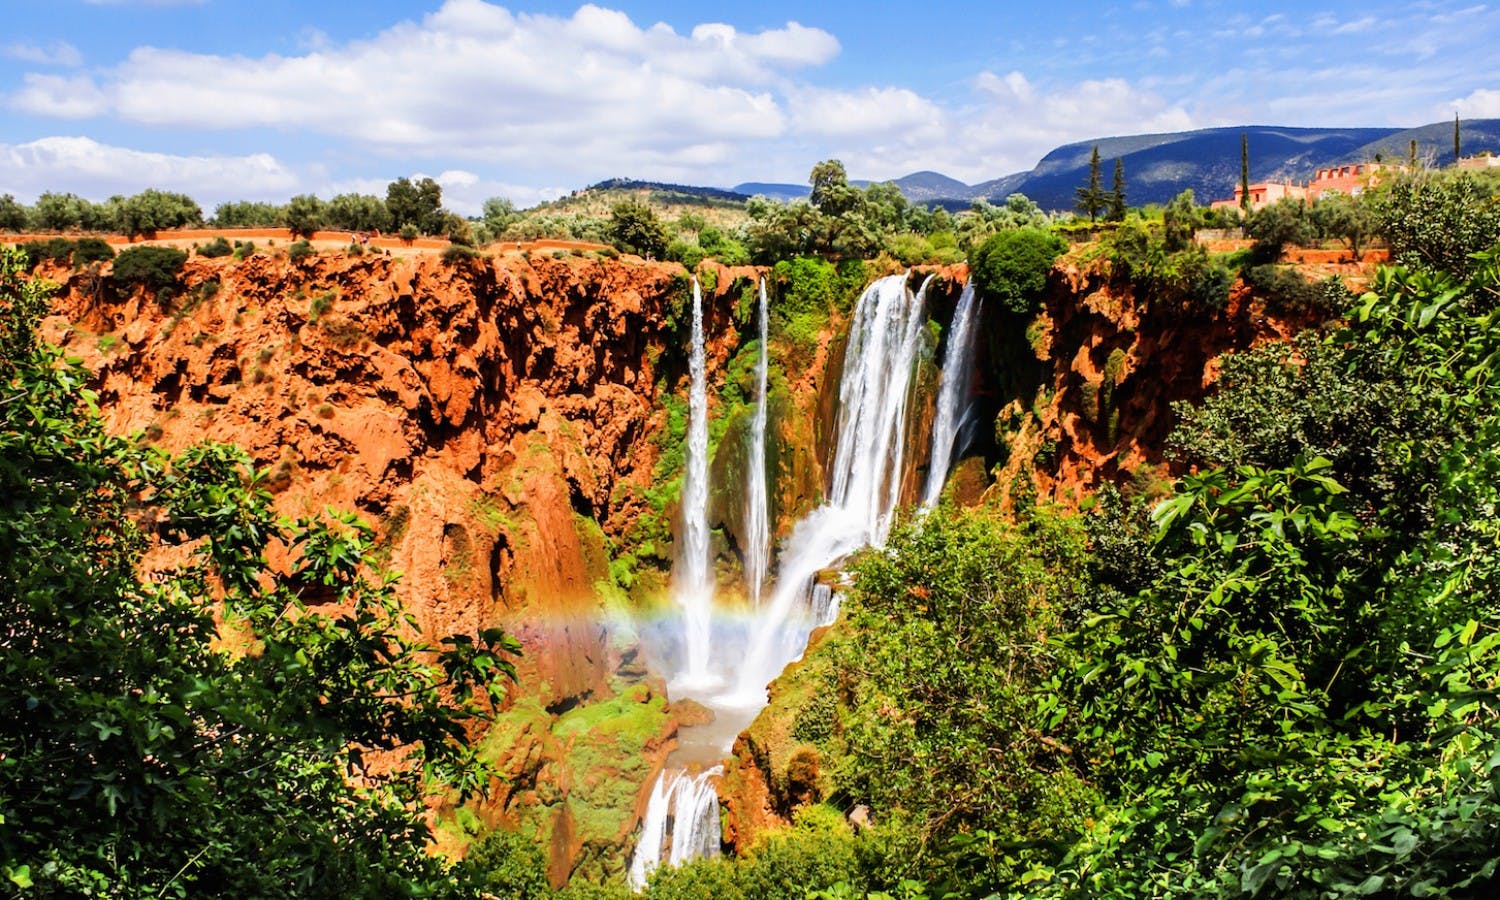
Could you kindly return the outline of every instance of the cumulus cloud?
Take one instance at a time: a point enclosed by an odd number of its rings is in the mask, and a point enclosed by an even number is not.
[[[1442,110],[1444,114],[1455,109],[1461,117],[1472,118],[1500,118],[1500,90],[1492,89],[1477,89],[1469,95],[1454,102],[1450,110]]]
[[[110,100],[89,75],[62,76],[27,73],[23,79],[23,87],[9,95],[7,99],[10,106],[20,111],[58,118],[72,119],[91,118],[109,110]]]
[[[621,171],[689,172],[730,160],[746,143],[785,135],[789,122],[772,86],[790,70],[824,63],[838,53],[838,41],[827,32],[793,23],[752,34],[721,24],[701,24],[685,35],[661,23],[644,28],[619,11],[586,4],[569,17],[518,13],[482,0],[449,0],[419,22],[400,23],[371,38],[286,56],[230,57],[149,47],[136,48],[122,64],[94,80],[31,75],[9,104],[27,112],[74,119],[107,111],[124,120],[153,126],[206,129],[296,128],[355,141],[379,154],[413,157],[429,156],[531,166],[566,159],[577,172],[618,166]]]
[[[149,187],[184,192],[211,208],[215,202],[232,199],[286,199],[300,186],[297,175],[268,153],[239,156],[187,156],[142,151],[103,144],[86,137],[56,136],[21,144],[0,144],[0,193],[12,193],[27,203],[45,191],[67,191],[98,200],[116,194],[131,194]]]
[[[0,56],[34,64],[73,67],[82,66],[83,60],[81,52],[71,44],[60,40],[46,45],[23,43],[13,43],[0,47]]]

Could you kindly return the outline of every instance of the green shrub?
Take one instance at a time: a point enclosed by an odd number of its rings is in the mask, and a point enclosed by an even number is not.
[[[1424,173],[1401,177],[1380,189],[1374,201],[1380,232],[1390,244],[1393,259],[1409,265],[1417,264],[1461,275],[1471,270],[1470,254],[1485,250],[1500,240],[1500,201],[1497,197],[1495,182],[1466,172],[1456,174]]]
[[[65,238],[57,237],[44,240],[25,242],[17,246],[25,254],[27,269],[35,269],[42,261],[53,261],[70,265],[75,247],[74,242]]]
[[[106,261],[114,258],[116,254],[113,248],[103,239],[95,237],[84,237],[77,241],[74,248],[72,260],[75,266],[82,266],[92,262]]]
[[[196,248],[196,252],[199,256],[209,258],[217,258],[231,255],[235,251],[223,236],[216,236],[212,241]]]
[[[299,263],[310,256],[316,256],[316,250],[309,241],[303,239],[295,242],[288,247],[288,258],[293,263]]]
[[[113,276],[116,280],[140,285],[149,290],[157,292],[171,292],[177,285],[179,275],[187,258],[187,252],[169,247],[148,245],[131,247],[122,251],[115,257],[113,265]]]
[[[400,238],[409,244],[419,237],[420,233],[417,226],[411,223],[406,223],[401,226],[398,233]]]
[[[244,241],[246,242],[235,241],[233,255],[235,259],[241,261],[253,255],[257,252],[257,248],[253,241]]]
[[[665,252],[666,259],[680,263],[690,270],[696,269],[699,263],[706,257],[706,253],[698,244],[674,238],[668,245]]]
[[[480,259],[483,255],[474,248],[460,244],[452,244],[443,251],[441,258],[443,264],[453,266]]]
[[[989,236],[971,255],[971,267],[977,288],[985,295],[996,300],[1012,313],[1024,316],[1034,311],[1046,285],[1048,275],[1057,258],[1066,250],[1067,243],[1053,232],[1038,227],[1024,227],[1001,231]]]

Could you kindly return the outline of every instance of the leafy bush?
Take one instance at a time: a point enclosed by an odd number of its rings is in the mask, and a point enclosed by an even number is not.
[[[612,208],[610,221],[606,228],[606,234],[609,242],[621,251],[645,257],[664,257],[669,241],[667,229],[649,206],[634,200],[626,200],[616,203]]]
[[[283,211],[283,223],[295,235],[306,237],[323,227],[326,221],[326,213],[325,204],[313,194],[303,194],[292,198]]]
[[[473,692],[500,699],[515,643],[496,630],[454,638],[437,648],[414,642],[390,582],[364,567],[374,534],[351,515],[289,521],[276,515],[262,474],[236,448],[201,444],[172,457],[105,430],[85,389],[90,374],[34,341],[36,319],[46,309],[33,281],[17,281],[17,255],[0,251],[0,304],[8,309],[0,351],[0,377],[28,400],[0,405],[0,431],[7,445],[0,480],[8,511],[0,523],[0,609],[6,624],[0,647],[0,708],[18,712],[0,718],[0,807],[6,811],[0,868],[8,884],[47,896],[99,896],[122,891],[137,896],[428,896],[456,891],[456,878],[425,850],[431,835],[419,812],[424,778],[438,777],[463,797],[489,778],[465,753],[464,727],[478,712]],[[375,746],[412,754],[405,765],[377,772],[365,766],[357,748]],[[144,555],[166,545],[188,550],[178,563],[141,574]],[[221,645],[222,625],[253,644],[256,652],[230,652]],[[271,572],[263,560],[275,552],[287,568]]]
[[[80,239],[75,243],[72,259],[74,266],[82,266],[92,262],[106,261],[114,258],[117,252],[103,239],[95,237],[85,237]]]
[[[253,255],[257,252],[257,248],[253,241],[235,241],[233,248],[233,255],[235,259],[241,261]]]
[[[44,240],[24,242],[16,246],[24,254],[27,268],[33,271],[42,261],[52,261],[64,264],[70,264],[75,247],[74,241],[59,237]]]
[[[1262,263],[1272,263],[1279,259],[1286,245],[1305,245],[1314,239],[1316,231],[1304,201],[1297,199],[1285,198],[1252,212],[1244,225],[1246,235],[1257,241],[1253,251],[1255,260]]]
[[[177,286],[178,277],[187,258],[185,251],[163,246],[142,245],[127,248],[116,256],[113,265],[113,275],[116,280],[138,284],[154,292],[169,291]]]
[[[1500,198],[1496,194],[1494,182],[1467,172],[1451,174],[1425,172],[1398,178],[1378,191],[1374,204],[1380,232],[1390,244],[1393,258],[1409,265],[1418,265],[1459,275],[1465,275],[1471,268],[1470,254],[1486,250],[1500,240]]]
[[[293,263],[299,263],[310,256],[315,256],[317,251],[310,242],[304,239],[292,243],[288,248],[288,258]]]
[[[207,258],[218,258],[231,255],[235,250],[223,236],[216,236],[214,239],[203,245],[196,248],[196,253],[200,256]]]
[[[1042,228],[1024,227],[996,232],[971,253],[970,265],[977,288],[985,295],[1001,303],[1004,308],[1017,315],[1025,315],[1034,311],[1041,297],[1053,264],[1066,249],[1066,242],[1055,234]]]
[[[445,265],[454,266],[470,262],[482,258],[482,254],[473,247],[460,244],[454,244],[444,249],[441,259]]]

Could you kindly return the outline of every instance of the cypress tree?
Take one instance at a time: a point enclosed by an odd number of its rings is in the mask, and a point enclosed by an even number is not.
[[[1108,220],[1118,222],[1124,220],[1126,213],[1126,186],[1122,158],[1116,157],[1111,189],[1108,195]]]
[[[1250,185],[1248,147],[1248,136],[1246,132],[1242,132],[1241,189],[1241,211],[1248,213],[1250,208]]]
[[[1454,137],[1453,135],[1455,164],[1456,165],[1461,156],[1460,123],[1459,114],[1455,111],[1454,124]]]
[[[1076,207],[1079,212],[1086,213],[1092,222],[1096,221],[1098,216],[1106,207],[1106,197],[1102,186],[1099,147],[1095,145],[1091,156],[1089,179],[1087,185],[1076,190],[1077,203]]]

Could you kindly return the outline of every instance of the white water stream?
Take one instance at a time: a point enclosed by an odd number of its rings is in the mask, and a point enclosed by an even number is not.
[[[963,290],[950,327],[932,436],[928,477],[922,500],[922,507],[929,508],[937,504],[952,465],[956,438],[969,397],[973,368],[973,351],[977,303],[972,279]]]
[[[837,617],[838,592],[821,574],[828,573],[855,550],[884,543],[902,492],[908,415],[925,323],[926,294],[930,278],[913,294],[905,274],[879,279],[866,289],[854,309],[839,388],[834,451],[828,467],[830,488],[825,502],[797,523],[781,548],[775,581],[767,600],[760,597],[770,565],[765,449],[768,356],[765,287],[761,284],[758,389],[746,488],[746,584],[753,601],[745,615],[714,618],[706,507],[708,484],[706,397],[701,295],[695,279],[687,471],[683,488],[683,529],[675,590],[683,612],[684,649],[669,689],[674,701],[690,695],[715,711],[719,721],[701,729],[684,729],[677,758],[723,759],[738,732],[765,703],[767,685],[804,652],[811,631]],[[653,787],[628,876],[632,885],[641,888],[656,867],[719,852],[718,804],[713,781],[723,770],[717,766],[694,774],[680,762],[661,773]],[[940,489],[952,448],[967,392],[975,303],[966,289],[955,317],[941,389],[939,418],[947,435],[940,449],[934,436],[934,475]],[[756,549],[765,534],[765,550]]]

